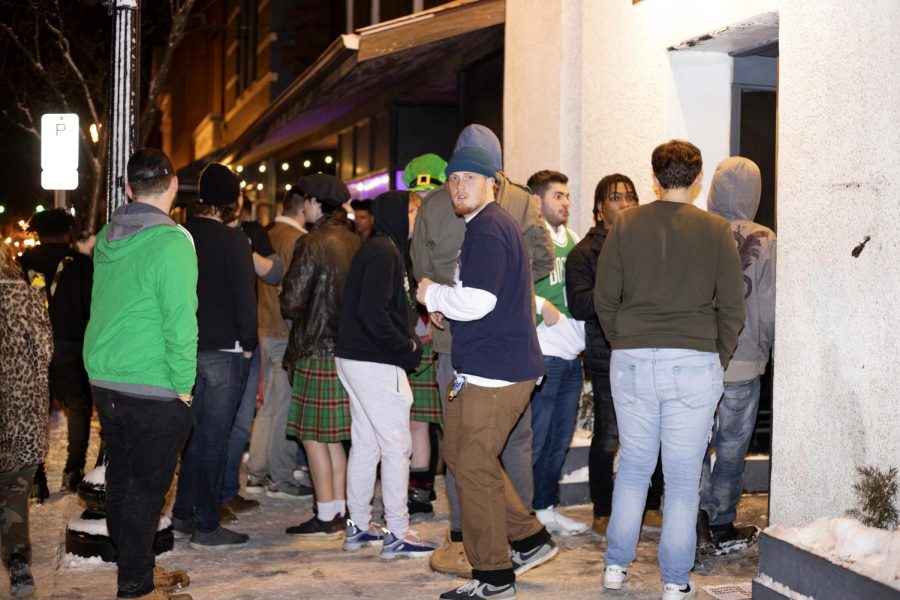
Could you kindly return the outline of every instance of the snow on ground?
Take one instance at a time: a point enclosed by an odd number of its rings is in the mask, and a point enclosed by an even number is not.
[[[410,560],[387,563],[378,560],[376,548],[348,554],[340,549],[340,542],[305,542],[284,534],[284,529],[311,517],[311,500],[276,500],[260,496],[261,510],[242,517],[232,528],[250,535],[250,542],[243,546],[215,551],[190,550],[185,540],[176,540],[176,549],[157,558],[162,567],[187,569],[193,582],[188,591],[197,600],[391,599],[408,600],[437,597],[440,593],[463,583],[461,579],[429,571],[426,560]],[[66,521],[79,516],[82,509],[75,496],[56,491],[59,487],[65,455],[65,418],[57,416],[51,422],[51,449],[47,467],[52,496],[44,505],[31,505],[31,527],[34,550],[33,566],[37,585],[35,597],[71,600],[115,598],[116,566],[65,554]],[[604,593],[601,586],[602,558],[606,540],[591,532],[577,537],[556,538],[562,550],[556,559],[522,577],[517,584],[519,598],[547,600],[613,598],[620,600],[659,599],[661,590],[656,556],[660,532],[645,531],[625,591]],[[699,585],[748,582],[756,576],[758,551],[755,547],[735,556],[707,558],[695,567],[694,582]],[[441,542],[446,534],[448,513],[442,478],[438,479],[437,517],[413,527],[421,536]],[[767,496],[747,495],[739,507],[739,521],[766,526]],[[590,505],[562,509],[569,516],[589,523],[591,516]],[[89,464],[93,463],[97,445],[97,425],[94,421]],[[0,584],[0,599],[8,599],[8,586]],[[699,598],[709,600],[709,596],[700,591]]]
[[[779,524],[769,527],[765,533],[796,546],[801,547],[832,562],[896,589],[900,591],[900,530],[890,531],[865,526],[854,519],[841,517],[837,518],[822,517],[804,527],[789,527]]]

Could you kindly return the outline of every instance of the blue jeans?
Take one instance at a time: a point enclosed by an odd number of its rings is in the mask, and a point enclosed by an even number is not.
[[[219,525],[218,510],[226,459],[228,439],[243,389],[250,361],[238,353],[219,351],[200,351],[197,360],[197,376],[192,407],[194,427],[182,459],[175,502],[173,508],[173,516],[183,520],[194,519],[196,530],[205,533],[215,531]]]
[[[725,383],[723,396],[719,404],[717,419],[713,431],[712,441],[704,459],[701,481],[701,498],[700,507],[706,511],[711,525],[723,525],[733,522],[736,516],[736,506],[741,496],[745,457],[755,425],[760,395],[760,376],[751,380],[742,382]],[[714,449],[716,456],[715,465],[711,467],[711,454]]]
[[[559,504],[559,481],[566,454],[574,433],[578,406],[583,384],[583,376],[580,360],[576,358],[569,360],[552,356],[544,356],[545,374],[540,386],[535,389],[531,402],[532,414],[532,462],[534,474],[534,507],[541,510]]]
[[[225,470],[220,501],[224,502],[233,498],[238,494],[240,487],[240,468],[245,447],[250,439],[250,429],[255,413],[260,374],[260,350],[259,345],[253,352],[249,365],[249,369],[241,399],[239,403],[228,441]]]
[[[610,379],[620,437],[620,462],[613,493],[613,506],[608,531],[608,548],[605,558],[606,564],[627,567],[635,558],[649,482],[661,448],[665,483],[664,517],[658,555],[663,583],[686,584],[694,561],[696,542],[696,521],[699,503],[699,483],[703,458],[707,447],[715,410],[723,389],[723,371],[717,354],[684,349],[648,349],[613,350],[610,363]]]

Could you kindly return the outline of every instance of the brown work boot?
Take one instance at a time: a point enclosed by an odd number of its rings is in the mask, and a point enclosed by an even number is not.
[[[191,595],[182,593],[172,594],[156,587],[152,592],[136,599],[137,600],[193,600]]]
[[[222,508],[223,507],[235,514],[239,514],[251,512],[256,510],[260,507],[260,503],[256,500],[251,499],[247,499],[239,495],[237,495],[232,498],[222,503]]]
[[[167,570],[156,564],[153,571],[153,579],[154,587],[167,593],[178,592],[187,588],[190,584],[190,579],[186,571],[177,569],[171,570]]]
[[[238,520],[236,514],[225,505],[224,504],[219,506],[219,523],[222,525],[226,525],[234,523]]]
[[[448,531],[445,545],[434,551],[429,560],[429,564],[432,570],[442,573],[456,575],[460,577],[468,579],[472,577],[472,567],[468,560],[463,543],[463,542],[453,542]]]
[[[649,528],[659,529],[662,527],[663,519],[663,513],[658,509],[645,510],[642,526]]]
[[[592,524],[592,530],[598,534],[602,536],[606,536],[608,526],[610,517],[608,516],[594,516]]]

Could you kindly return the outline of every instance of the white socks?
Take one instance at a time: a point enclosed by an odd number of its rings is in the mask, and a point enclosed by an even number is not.
[[[317,502],[317,518],[321,521],[325,522],[333,520],[338,515],[346,515],[346,499],[337,499],[331,502]]]

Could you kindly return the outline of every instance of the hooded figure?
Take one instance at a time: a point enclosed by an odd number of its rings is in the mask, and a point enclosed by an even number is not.
[[[414,330],[416,312],[414,294],[406,266],[406,257],[410,227],[408,213],[408,192],[391,191],[380,195],[373,201],[376,235],[366,241],[353,259],[344,289],[338,339],[335,354],[339,357],[396,365],[406,370],[412,369],[418,364],[421,352]]]
[[[759,205],[761,192],[761,181],[759,167],[752,161],[742,157],[731,157],[719,163],[713,177],[707,205],[709,211],[729,221],[740,254],[745,290],[746,317],[744,327],[740,335],[737,348],[725,373],[725,382],[748,381],[763,373],[773,344],[775,317],[775,292],[776,236],[772,230],[753,221]]]
[[[409,192],[386,192],[373,201],[376,234],[367,240],[354,257],[345,283],[335,360],[338,375],[349,396],[352,421],[352,445],[347,465],[347,507],[350,519],[345,532],[344,550],[354,551],[382,539],[381,559],[430,555],[437,547],[410,532],[407,499],[411,452],[410,413],[413,397],[406,373],[419,365],[422,349],[413,326],[416,305],[404,261],[409,235]],[[382,530],[372,524],[372,501],[379,458],[381,463],[382,498],[387,529]]]

